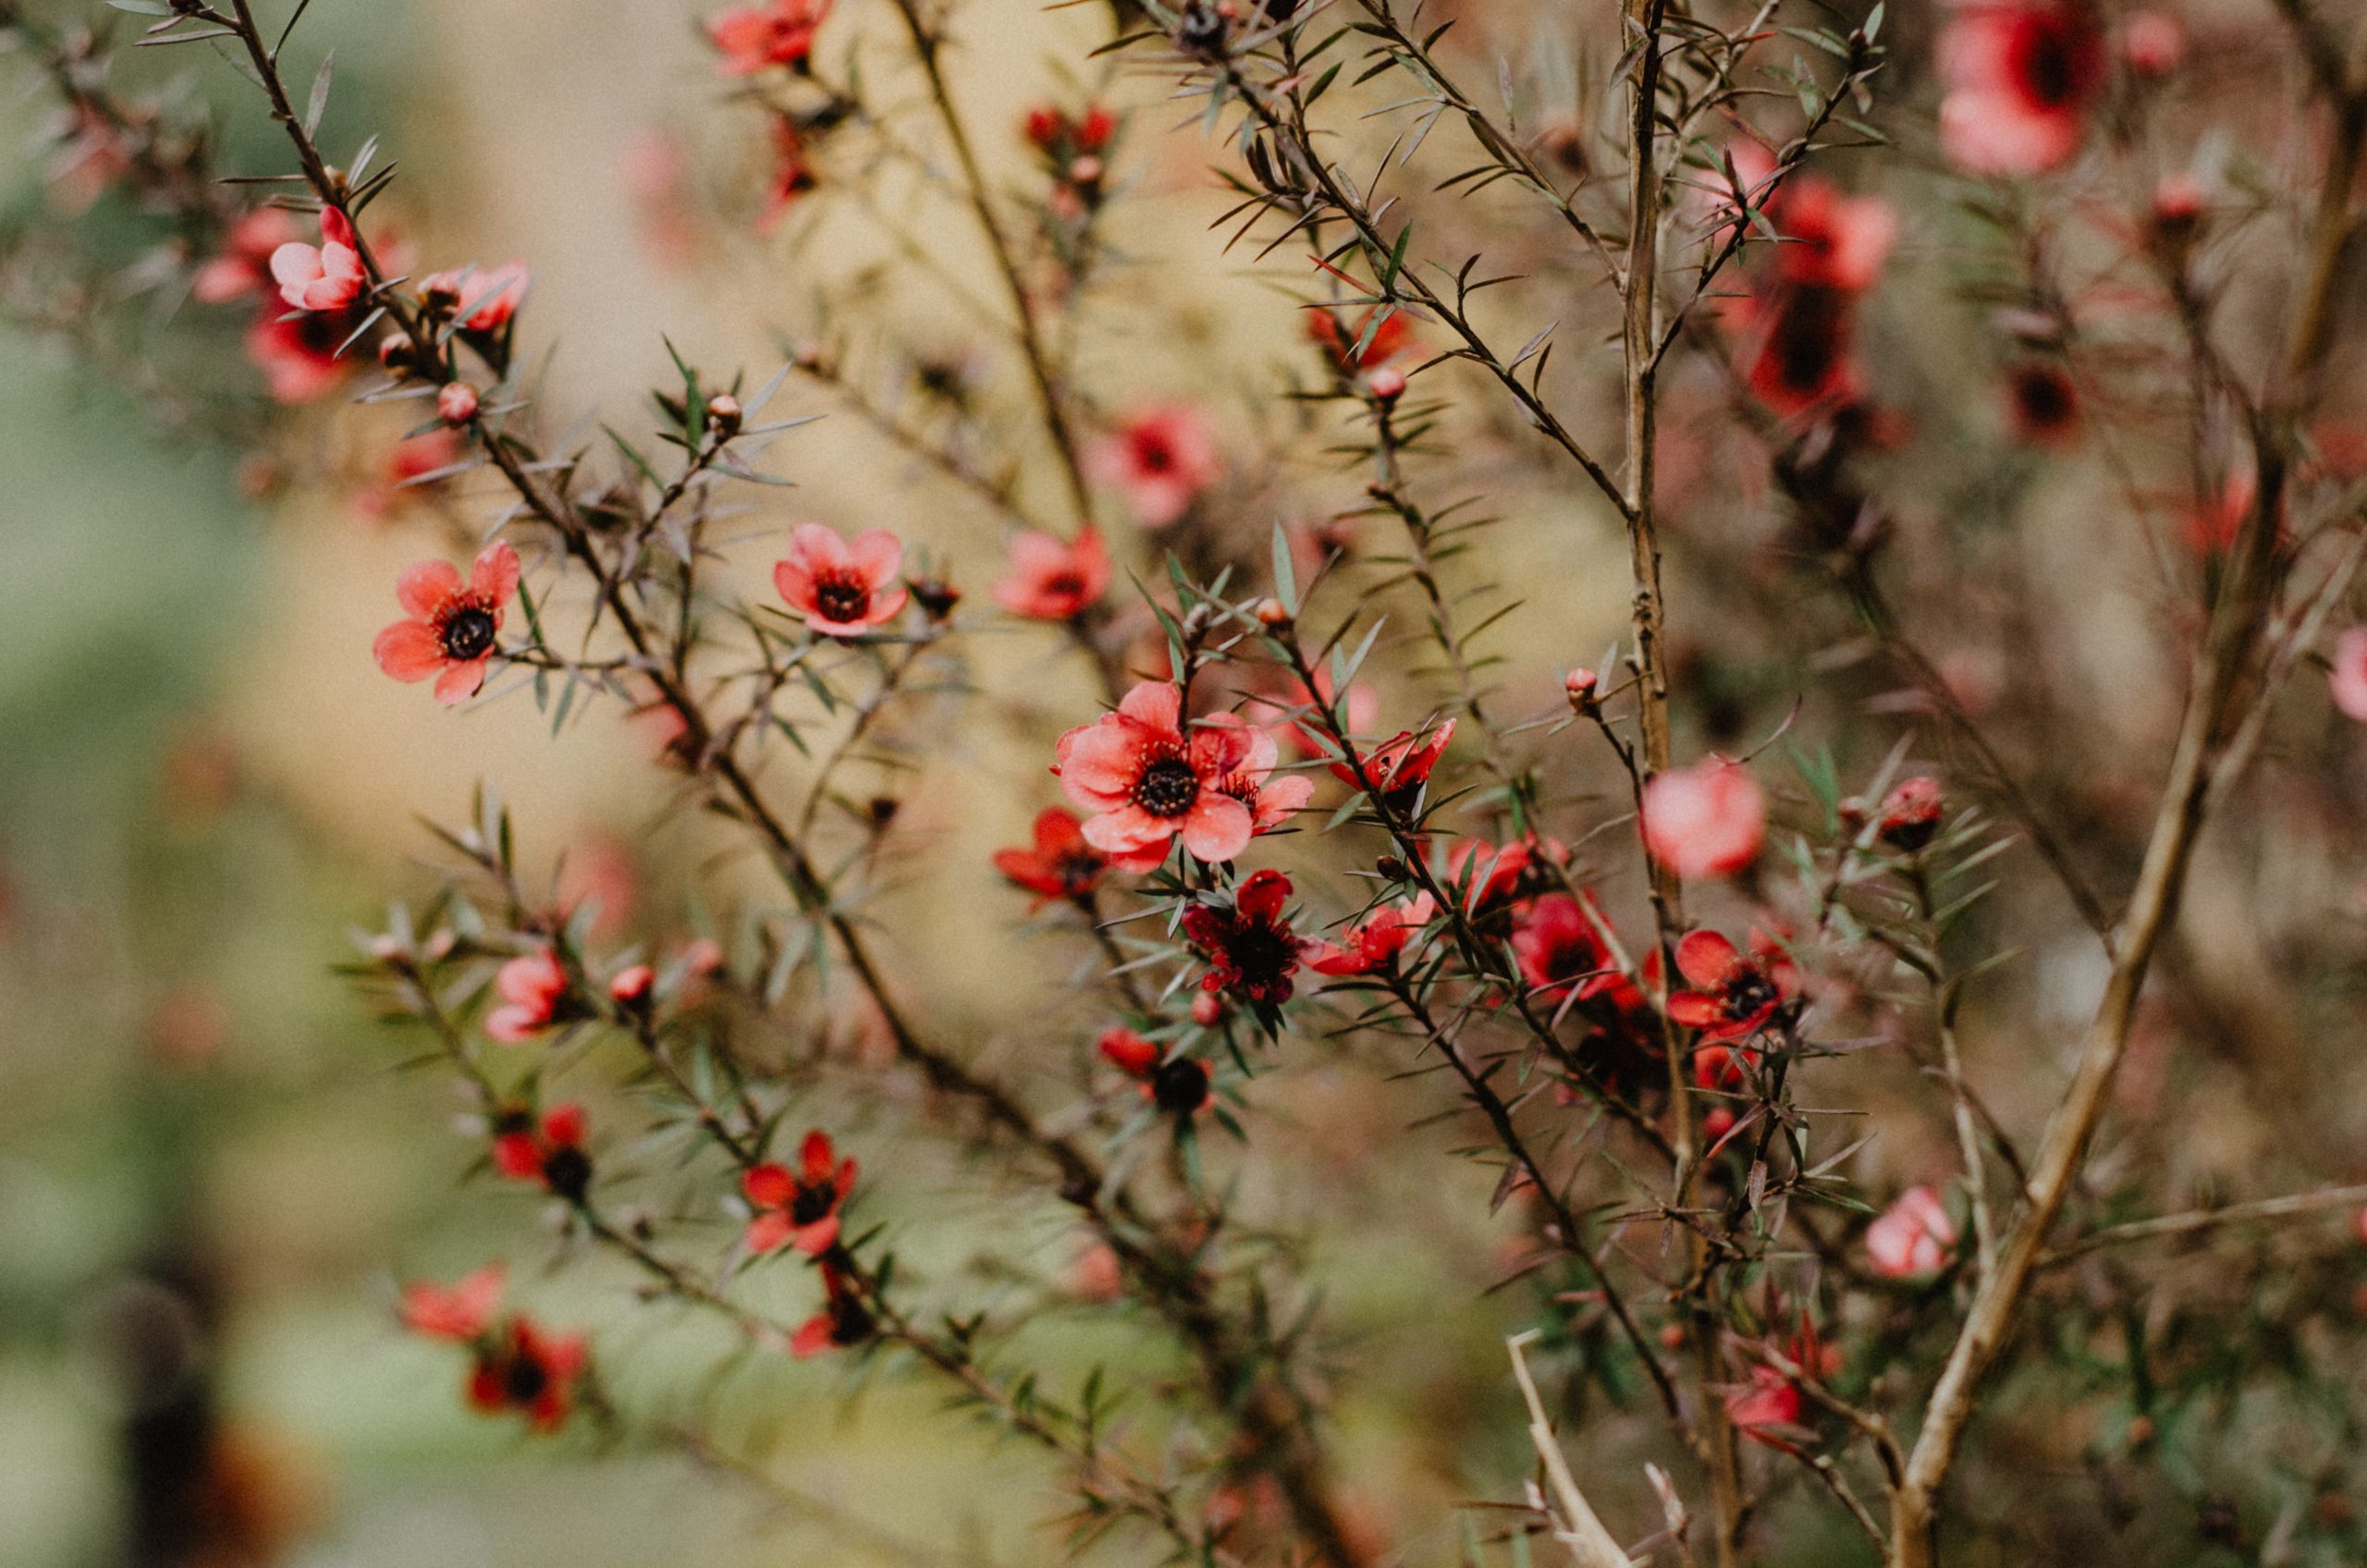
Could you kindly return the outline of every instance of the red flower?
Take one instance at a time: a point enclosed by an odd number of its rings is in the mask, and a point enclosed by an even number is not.
[[[1208,991],[1227,991],[1254,1002],[1281,1003],[1292,996],[1304,944],[1293,932],[1282,909],[1293,888],[1286,876],[1272,870],[1259,870],[1241,884],[1229,906],[1203,900],[1194,902],[1183,913],[1183,933],[1199,949],[1211,966],[1202,984]]]
[[[2338,632],[2331,663],[2329,692],[2337,709],[2352,719],[2367,724],[2367,628],[2352,627]]]
[[[1138,410],[1128,416],[1112,434],[1096,444],[1089,455],[1091,468],[1101,482],[1119,491],[1144,527],[1161,528],[1177,521],[1220,473],[1214,437],[1205,419],[1195,409],[1181,405],[1163,405]]]
[[[1234,715],[1219,715],[1204,722],[1203,729],[1240,730],[1243,736],[1239,761],[1211,786],[1215,790],[1240,802],[1252,814],[1253,836],[1272,830],[1310,802],[1314,788],[1312,780],[1296,773],[1268,781],[1280,758],[1279,743],[1269,730],[1250,725]]]
[[[1160,1047],[1129,1029],[1115,1026],[1101,1036],[1097,1047],[1101,1055],[1138,1082],[1142,1095],[1165,1111],[1185,1118],[1201,1109],[1209,1098],[1209,1074],[1203,1064],[1184,1055],[1162,1061]]]
[[[1861,292],[1872,286],[1896,237],[1897,216],[1889,204],[1878,197],[1847,195],[1829,180],[1796,171],[1778,185],[1771,185],[1778,166],[1773,156],[1756,141],[1742,140],[1727,149],[1745,200],[1754,204],[1781,239],[1773,248],[1775,275],[1785,283]]]
[[[191,278],[191,292],[198,300],[211,304],[227,303],[262,291],[272,279],[272,256],[284,245],[295,239],[298,231],[291,216],[283,209],[262,206],[241,215],[230,227],[222,251],[198,266]]]
[[[500,1264],[492,1264],[465,1275],[448,1288],[423,1282],[406,1287],[400,1315],[407,1327],[423,1335],[465,1342],[476,1339],[490,1326],[505,1290],[506,1271]]]
[[[1750,1369],[1749,1380],[1730,1391],[1725,1399],[1725,1413],[1734,1426],[1755,1439],[1788,1452],[1797,1451],[1784,1429],[1801,1426],[1806,1398],[1794,1377],[1770,1365],[1758,1365]],[[1818,1380],[1834,1375],[1841,1366],[1837,1347],[1826,1346],[1804,1311],[1798,1330],[1783,1348],[1783,1357],[1803,1375]]]
[[[551,1026],[569,987],[568,974],[555,953],[546,948],[505,962],[496,977],[496,988],[505,1004],[487,1014],[484,1025],[487,1035],[497,1041],[514,1044],[526,1042]]]
[[[447,705],[459,704],[482,688],[490,658],[495,655],[504,606],[517,588],[521,569],[517,554],[508,541],[497,541],[477,555],[465,585],[456,569],[442,559],[421,563],[406,570],[398,580],[397,594],[407,617],[382,631],[373,646],[380,669],[399,681],[414,682],[435,677],[435,695]]]
[[[1955,1224],[1938,1194],[1927,1184],[1907,1189],[1870,1225],[1864,1236],[1870,1268],[1887,1278],[1911,1278],[1933,1274],[1943,1268],[1958,1237]]]
[[[1935,779],[1919,776],[1904,779],[1885,795],[1881,804],[1877,833],[1885,843],[1911,853],[1929,844],[1942,822],[1944,804],[1942,793]]]
[[[2084,136],[2086,110],[2103,83],[2104,55],[2101,36],[2083,0],[1965,0],[1939,39],[1936,64],[1948,90],[1941,105],[1940,146],[1950,162],[1969,174],[1991,176],[2032,175],[2055,167],[2076,153]]]
[[[1219,787],[1249,762],[1250,728],[1239,724],[1198,726],[1186,735],[1181,722],[1181,690],[1169,682],[1144,681],[1132,688],[1116,711],[1065,733],[1057,744],[1055,769],[1070,800],[1094,814],[1081,829],[1085,841],[1122,871],[1147,871],[1159,864],[1179,835],[1189,852],[1209,864],[1230,861],[1245,847],[1257,826],[1252,809]]]
[[[1421,932],[1436,914],[1436,904],[1428,893],[1372,910],[1362,922],[1347,930],[1345,944],[1318,943],[1306,949],[1307,965],[1319,973],[1334,975],[1354,975],[1392,969],[1407,942]]]
[[[1451,718],[1432,729],[1419,733],[1407,729],[1365,753],[1361,759],[1364,773],[1382,797],[1393,805],[1406,802],[1425,784],[1453,739],[1456,721]],[[1361,788],[1355,771],[1345,760],[1331,764],[1331,772],[1352,787]]]
[[[1749,864],[1758,855],[1765,831],[1765,802],[1759,785],[1743,766],[1713,758],[1652,778],[1643,794],[1641,831],[1645,846],[1651,856],[1687,879],[1729,876]]]
[[[1585,903],[1566,893],[1552,893],[1535,899],[1516,913],[1510,941],[1524,978],[1538,991],[1556,997],[1574,988],[1581,1001],[1635,987],[1618,968],[1597,925],[1600,916],[1589,893]]]
[[[1002,849],[993,855],[993,864],[1007,879],[1038,895],[1034,908],[1058,898],[1084,901],[1089,898],[1109,866],[1104,858],[1085,841],[1078,817],[1057,806],[1041,811],[1034,822],[1032,849]]]
[[[1010,545],[1010,574],[997,582],[992,591],[997,602],[1015,615],[1049,621],[1073,620],[1098,601],[1109,584],[1111,571],[1106,547],[1098,531],[1086,526],[1072,543],[1046,532],[1031,530],[1018,533]]]
[[[269,395],[276,401],[292,404],[313,400],[337,387],[349,368],[337,351],[361,324],[360,318],[348,312],[305,312],[289,315],[267,308],[259,315],[246,335],[244,347],[249,360],[264,372]]]
[[[1457,840],[1447,851],[1445,882],[1449,891],[1461,887],[1466,912],[1477,914],[1500,906],[1521,891],[1523,881],[1528,878],[1540,851],[1557,864],[1566,859],[1566,848],[1555,840],[1529,837],[1495,846],[1473,839]]]
[[[584,1113],[580,1104],[569,1103],[551,1108],[542,1118],[538,1126],[525,1115],[495,1137],[492,1151],[493,1162],[501,1174],[514,1181],[541,1182],[554,1193],[570,1199],[582,1196],[591,1178],[591,1163],[583,1147],[585,1130]]]
[[[890,587],[901,566],[902,546],[894,533],[881,529],[866,531],[849,542],[826,526],[807,522],[792,530],[790,554],[774,567],[774,582],[782,598],[803,616],[809,628],[823,635],[844,638],[858,636],[894,619],[905,606],[909,594],[902,586]]]
[[[468,1387],[469,1403],[483,1412],[516,1410],[527,1416],[531,1429],[543,1434],[561,1427],[571,1409],[575,1386],[588,1360],[581,1335],[551,1335],[521,1314],[493,1338],[481,1343]]]
[[[507,325],[522,301],[531,276],[523,261],[514,260],[493,268],[468,267],[432,274],[420,284],[422,294],[446,297],[457,302],[452,312],[458,325],[472,333],[493,333]]]
[[[819,180],[806,154],[804,137],[793,116],[779,115],[772,120],[771,130],[776,164],[767,186],[766,202],[755,221],[754,229],[760,236],[774,231],[797,200],[816,187]]]
[[[711,17],[705,25],[710,40],[719,55],[718,70],[724,75],[747,76],[775,67],[802,67],[810,55],[817,31],[831,10],[831,0],[772,0],[771,4],[739,7]]]
[[[1705,929],[1691,932],[1679,942],[1675,956],[1677,970],[1693,988],[1670,995],[1665,1011],[1674,1022],[1701,1031],[1704,1042],[1736,1040],[1755,1035],[1772,1020],[1797,988],[1793,969],[1773,943],[1754,934],[1753,953],[1747,959],[1723,934]]]
[[[852,1158],[838,1161],[831,1139],[819,1130],[809,1132],[801,1145],[799,1168],[795,1173],[778,1162],[766,1162],[748,1170],[742,1178],[742,1193],[757,1211],[744,1233],[749,1251],[762,1255],[790,1244],[807,1256],[818,1256],[833,1248],[840,1231],[839,1210],[855,1181],[858,1166]]]
[[[287,303],[296,311],[341,312],[362,294],[367,280],[356,246],[356,238],[349,220],[337,209],[325,207],[319,214],[323,243],[318,248],[294,239],[279,245],[270,256],[270,272]]]
[[[802,1360],[831,1348],[848,1348],[869,1340],[875,1330],[875,1321],[839,1268],[826,1261],[821,1267],[826,1293],[826,1307],[795,1329],[790,1343],[791,1354]]]
[[[1737,300],[1728,317],[1751,329],[1746,379],[1754,396],[1777,414],[1793,415],[1819,406],[1854,403],[1864,395],[1863,376],[1851,353],[1855,329],[1854,294],[1830,286],[1802,285],[1777,288],[1769,298]]]
[[[1087,105],[1081,117],[1072,118],[1066,111],[1049,104],[1029,110],[1023,122],[1023,133],[1029,143],[1047,155],[1056,166],[1063,168],[1077,156],[1098,153],[1106,148],[1115,129],[1115,117],[1110,110],[1099,104]]]
[[[1306,312],[1307,337],[1323,349],[1336,371],[1344,375],[1358,370],[1379,367],[1413,346],[1412,321],[1403,311],[1394,311],[1371,330],[1371,338],[1351,363],[1351,352],[1364,334],[1378,306],[1366,309],[1351,330],[1331,308],[1318,306]]]

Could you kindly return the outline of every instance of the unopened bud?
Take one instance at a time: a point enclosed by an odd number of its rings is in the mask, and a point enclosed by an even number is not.
[[[407,334],[393,332],[382,337],[377,347],[377,356],[384,369],[398,376],[408,374],[416,364],[415,347]]]
[[[651,966],[645,963],[632,965],[619,973],[610,982],[609,992],[612,1000],[623,1007],[638,1008],[646,1004],[654,986],[655,974]]]
[[[1077,157],[1071,164],[1068,172],[1069,183],[1081,188],[1090,188],[1098,184],[1106,172],[1104,164],[1100,158],[1089,154]]]
[[[1270,630],[1277,630],[1288,626],[1293,619],[1289,611],[1279,599],[1269,596],[1261,599],[1254,608],[1255,617],[1261,625]]]
[[[1925,847],[1936,833],[1943,818],[1943,799],[1938,784],[1932,778],[1918,776],[1904,780],[1886,795],[1882,804],[1882,816],[1877,831],[1885,843],[1911,853]]]
[[[437,396],[438,414],[448,426],[464,426],[477,418],[480,406],[479,395],[473,386],[465,381],[452,381],[442,387]]]
[[[1214,994],[1203,991],[1194,997],[1191,1006],[1191,1015],[1194,1022],[1202,1027],[1213,1027],[1221,1021],[1224,1015],[1224,1006]]]
[[[715,395],[707,401],[707,419],[710,425],[722,438],[729,439],[742,429],[743,411],[738,398],[727,393]]]
[[[1574,711],[1583,715],[1594,710],[1598,701],[1599,678],[1594,670],[1581,667],[1568,671],[1564,683],[1565,695]]]
[[[950,616],[962,597],[960,590],[949,582],[935,577],[926,577],[908,582],[912,595],[933,620],[942,621]]]
[[[1367,373],[1365,379],[1367,390],[1376,400],[1383,404],[1391,404],[1403,395],[1407,384],[1404,374],[1393,367],[1383,365]]]

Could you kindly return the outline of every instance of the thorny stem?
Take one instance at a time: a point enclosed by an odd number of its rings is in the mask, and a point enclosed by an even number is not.
[[[2115,952],[2114,968],[2083,1043],[2071,1084],[2050,1121],[2031,1171],[2025,1209],[2004,1241],[1995,1267],[1984,1274],[1929,1404],[1905,1475],[1892,1498],[1892,1568],[1932,1568],[1938,1559],[1936,1501],[1973,1414],[1981,1383],[2002,1353],[2044,1251],[2046,1237],[2080,1170],[2127,1043],[2131,1019],[2155,949],[2177,912],[2187,867],[2214,794],[2215,762],[2224,753],[2230,706],[2282,579],[2279,543],[2288,465],[2330,342],[2340,253],[2351,232],[2350,198],[2367,136],[2367,20],[2361,21],[2337,89],[2331,92],[2336,124],[2321,188],[2305,288],[2295,313],[2275,408],[2253,421],[2257,492],[2229,553],[2226,572],[2193,662],[2191,683],[2166,783]]]

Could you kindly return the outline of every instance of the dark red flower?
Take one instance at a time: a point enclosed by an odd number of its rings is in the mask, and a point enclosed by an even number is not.
[[[1668,997],[1666,1013],[1676,1023],[1699,1030],[1704,1043],[1739,1040],[1758,1033],[1772,1020],[1797,988],[1795,971],[1772,942],[1754,933],[1753,952],[1748,958],[1722,933],[1706,929],[1691,932],[1677,944],[1676,968],[1692,988]]]
[[[876,1330],[876,1322],[840,1268],[826,1261],[821,1269],[826,1293],[826,1307],[796,1329],[790,1341],[791,1354],[802,1360],[833,1348],[848,1348],[866,1341]]]
[[[592,1165],[583,1148],[585,1120],[582,1106],[569,1102],[551,1109],[536,1122],[531,1114],[521,1113],[505,1123],[493,1141],[492,1156],[496,1167],[503,1175],[516,1181],[540,1182],[555,1194],[571,1200],[582,1196],[591,1180]]]
[[[1230,906],[1205,900],[1193,902],[1183,914],[1183,933],[1201,952],[1211,967],[1201,984],[1209,991],[1225,991],[1255,1002],[1279,1004],[1292,996],[1304,945],[1292,930],[1282,909],[1293,889],[1290,880],[1271,869],[1256,872],[1240,885]]]
[[[1375,909],[1347,932],[1344,944],[1316,943],[1306,950],[1307,965],[1321,974],[1345,976],[1387,970],[1394,966],[1406,944],[1425,928],[1436,913],[1435,900],[1426,892],[1406,900]]]
[[[1038,814],[1033,826],[1033,848],[999,850],[993,856],[993,864],[1007,879],[1036,895],[1035,908],[1053,900],[1088,900],[1109,867],[1105,858],[1085,842],[1079,818],[1062,808],[1050,807]]]
[[[1406,729],[1366,752],[1359,759],[1365,777],[1370,779],[1377,792],[1394,808],[1404,805],[1429,778],[1451,742],[1457,722],[1451,718],[1433,729],[1418,733]],[[1331,763],[1331,772],[1352,787],[1361,787],[1355,769],[1345,760]]]
[[[856,1179],[857,1164],[852,1158],[838,1161],[830,1137],[818,1130],[808,1133],[801,1146],[799,1168],[795,1173],[778,1162],[766,1162],[748,1170],[742,1178],[742,1192],[756,1212],[746,1230],[745,1243],[751,1252],[762,1254],[791,1244],[807,1256],[819,1256],[833,1248],[840,1232],[839,1211]]]
[[[1185,1118],[1204,1107],[1209,1096],[1209,1075],[1205,1065],[1184,1055],[1163,1060],[1160,1047],[1132,1030],[1115,1026],[1103,1034],[1097,1045],[1099,1054],[1137,1081],[1142,1094],[1162,1110]]]
[[[562,1426],[572,1407],[576,1387],[587,1364],[586,1343],[580,1334],[551,1334],[522,1314],[514,1316],[490,1336],[481,1341],[468,1386],[468,1397],[473,1407],[490,1414],[512,1409],[525,1415],[532,1430],[545,1434]]]
[[[1049,104],[1029,110],[1023,122],[1023,133],[1029,143],[1041,153],[1056,169],[1064,170],[1076,157],[1101,153],[1108,146],[1116,128],[1115,116],[1107,108],[1098,104],[1087,106],[1081,115],[1073,117],[1065,110]]]
[[[1187,737],[1182,721],[1182,692],[1169,681],[1144,681],[1132,688],[1115,712],[1064,734],[1058,742],[1054,769],[1071,801],[1095,814],[1082,827],[1084,839],[1122,871],[1147,871],[1159,865],[1178,836],[1191,853],[1210,864],[1232,860],[1246,846],[1257,826],[1253,809],[1218,787],[1249,762],[1251,729],[1239,722],[1195,726]]]

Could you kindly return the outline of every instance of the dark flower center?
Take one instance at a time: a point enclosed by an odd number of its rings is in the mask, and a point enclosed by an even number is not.
[[[502,1385],[506,1397],[515,1404],[530,1404],[540,1398],[549,1387],[548,1373],[538,1357],[528,1354],[515,1354],[502,1369]]]
[[[564,1145],[552,1151],[543,1161],[543,1174],[546,1183],[554,1194],[570,1199],[582,1196],[587,1189],[592,1172],[590,1158],[579,1148]]]
[[[2043,370],[2031,370],[2017,378],[2017,392],[2023,413],[2030,423],[2042,428],[2050,428],[2067,423],[2071,410],[2070,390],[2061,377]]]
[[[1074,598],[1082,595],[1085,586],[1082,577],[1073,571],[1062,571],[1047,578],[1042,585],[1042,592],[1049,596],[1062,598]]]
[[[1821,392],[1834,373],[1844,349],[1846,316],[1842,291],[1820,287],[1801,288],[1779,312],[1772,342],[1784,386],[1804,396]]]
[[[2071,42],[2061,28],[2042,25],[2035,29],[2025,43],[2021,62],[2023,80],[2033,99],[2045,107],[2057,107],[2069,102],[2078,91],[2079,72]]]
[[[1149,763],[1140,774],[1133,795],[1136,803],[1152,815],[1166,819],[1187,814],[1196,799],[1200,786],[1199,777],[1190,764],[1180,756],[1165,756]]]
[[[1208,1072],[1199,1062],[1186,1058],[1179,1058],[1162,1064],[1155,1071],[1151,1084],[1154,1102],[1162,1109],[1179,1115],[1187,1115],[1200,1108],[1208,1098]]]
[[[837,1346],[845,1347],[861,1343],[870,1338],[874,1330],[874,1319],[865,1307],[851,1295],[841,1295],[831,1302],[831,1341]]]
[[[836,1198],[835,1185],[800,1182],[791,1201],[789,1211],[791,1220],[802,1226],[819,1221],[829,1214]]]
[[[1138,439],[1136,445],[1136,457],[1141,469],[1151,473],[1164,473],[1175,466],[1174,453],[1167,442],[1156,436],[1146,436]]]
[[[478,606],[468,604],[445,617],[438,631],[439,647],[447,658],[462,661],[472,660],[489,654],[495,643],[497,624],[491,611]]]
[[[1284,926],[1263,921],[1238,925],[1224,943],[1224,955],[1240,975],[1240,988],[1254,995],[1281,989],[1296,968],[1299,952],[1298,941]]]
[[[1057,864],[1056,874],[1062,887],[1073,895],[1080,895],[1092,889],[1103,867],[1103,863],[1098,855],[1083,851],[1061,857]]]
[[[1750,1018],[1781,1001],[1781,992],[1764,974],[1752,967],[1737,974],[1724,986],[1723,1002],[1729,1017],[1738,1020]]]
[[[865,582],[841,575],[833,574],[819,578],[815,586],[816,607],[827,619],[840,623],[852,623],[861,619],[870,606],[871,590]]]

